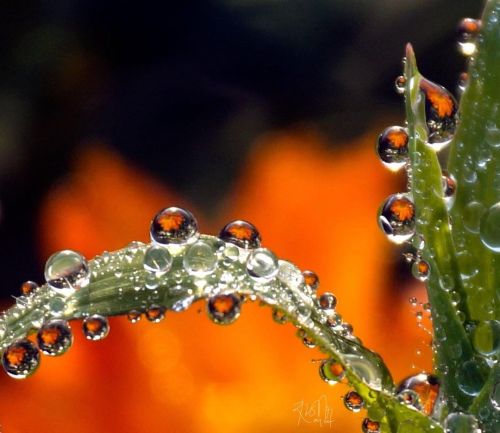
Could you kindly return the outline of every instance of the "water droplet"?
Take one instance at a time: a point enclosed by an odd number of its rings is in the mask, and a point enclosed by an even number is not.
[[[496,382],[498,383],[495,383],[491,390],[490,395],[490,400],[494,408],[498,411],[500,411],[500,382]]]
[[[347,408],[355,413],[360,411],[363,408],[364,404],[362,397],[356,392],[354,391],[349,391],[344,397],[344,403],[346,407]]]
[[[73,294],[78,289],[85,286],[89,283],[90,273],[86,259],[77,252],[69,250],[63,250],[52,255],[47,261],[45,267],[45,278],[51,289],[64,296],[68,296]]]
[[[382,390],[382,379],[380,370],[375,367],[372,362],[361,355],[352,354],[344,355],[345,361],[349,369],[354,371],[357,376],[361,378],[363,382],[373,389],[378,390]]]
[[[240,316],[241,300],[236,294],[224,294],[214,296],[209,299],[207,305],[209,318],[215,323],[224,325],[232,323]]]
[[[320,308],[323,310],[334,310],[336,306],[337,302],[337,300],[335,296],[331,293],[328,293],[328,292],[321,295],[318,302],[319,302]]]
[[[428,415],[432,414],[434,407],[439,395],[440,386],[437,377],[429,374],[422,373],[406,378],[397,386],[397,393],[403,401]]]
[[[256,228],[251,223],[241,220],[237,220],[227,224],[220,232],[219,237],[223,240],[234,244],[245,249],[251,249],[260,247],[261,241],[260,235]]]
[[[395,85],[395,90],[397,94],[403,95],[405,92],[406,83],[406,79],[403,75],[396,77],[394,85]]]
[[[500,202],[499,202],[489,208],[483,216],[481,217],[479,231],[481,240],[486,247],[495,252],[498,253],[500,252]]]
[[[157,245],[150,245],[145,252],[143,265],[145,270],[149,272],[153,273],[157,276],[161,276],[170,270],[172,266],[173,260],[171,255],[167,248]]]
[[[186,270],[191,274],[199,277],[211,274],[217,268],[217,255],[214,246],[210,243],[204,240],[199,240],[188,248],[184,256],[183,263]]]
[[[394,194],[389,197],[382,205],[379,211],[379,225],[390,240],[395,243],[400,244],[410,239],[415,234],[415,210],[413,202],[404,194]]]
[[[464,362],[457,371],[456,376],[457,382],[459,387],[462,392],[468,395],[473,396],[477,395],[481,390],[484,384],[485,380],[482,370],[484,366],[480,364],[480,360],[473,360],[475,359]]]
[[[444,172],[442,177],[443,191],[443,195],[448,208],[450,209],[454,201],[457,186],[454,177],[445,172]]]
[[[127,313],[127,319],[132,323],[136,323],[140,321],[141,317],[142,316],[141,311],[137,310],[133,309],[135,310],[132,310]]]
[[[249,256],[247,262],[247,273],[253,278],[259,281],[267,281],[275,277],[279,270],[278,261],[275,255],[270,251],[264,248],[259,248],[252,251]]]
[[[345,376],[345,370],[343,366],[339,363],[332,359],[327,359],[322,362],[319,369],[319,373],[322,380],[323,380],[330,385],[336,384],[342,380]]]
[[[2,365],[7,374],[12,377],[18,379],[24,379],[33,373],[39,365],[40,361],[40,355],[36,346],[31,341],[24,339],[13,343],[5,349],[2,355]]]
[[[46,355],[55,356],[61,355],[67,351],[72,344],[73,340],[73,336],[71,330],[67,321],[58,319],[54,319],[44,323],[38,331],[37,336],[37,343],[40,350]]]
[[[493,123],[491,122],[486,125],[486,130],[485,139],[488,144],[493,148],[495,149],[500,147],[500,128],[499,128]]]
[[[274,308],[272,312],[272,316],[274,321],[279,324],[283,324],[287,322],[287,318],[286,314],[282,311],[276,308]]]
[[[425,260],[419,259],[413,263],[412,268],[412,275],[417,279],[421,281],[427,281],[428,278],[430,274],[430,266]]]
[[[469,231],[473,233],[479,233],[480,226],[480,222],[482,217],[486,211],[485,207],[482,203],[475,201],[470,201],[465,207],[463,213],[463,221],[465,228]]]
[[[316,344],[314,340],[310,337],[306,335],[302,340],[303,344],[308,348],[315,348],[316,346]]]
[[[409,302],[411,306],[416,307],[418,305],[418,301],[416,297],[411,297],[410,299],[409,297]]]
[[[363,433],[380,433],[380,423],[376,421],[374,421],[368,418],[364,418],[362,422],[362,429]]]
[[[459,51],[465,56],[471,56],[475,54],[476,50],[476,39],[481,27],[481,21],[476,19],[468,18],[464,18],[459,24],[457,29],[458,37],[458,43]]]
[[[161,306],[153,305],[146,310],[145,315],[148,321],[155,323],[158,323],[164,319],[165,315],[165,307]]]
[[[162,245],[171,244],[183,244],[189,241],[198,235],[198,225],[196,219],[189,211],[175,207],[170,207],[164,209],[157,213],[151,223],[150,230],[150,234],[152,241]]]
[[[391,126],[383,131],[378,138],[377,143],[377,152],[379,157],[386,167],[393,171],[397,171],[405,165],[408,159],[408,134],[405,128],[398,126]]]
[[[224,260],[225,263],[228,264],[234,263],[239,257],[239,250],[235,245],[229,244],[225,247],[225,248],[223,252]]]
[[[95,341],[100,340],[104,338],[108,335],[109,331],[109,324],[107,319],[103,316],[96,314],[90,316],[85,318],[82,325],[84,335],[87,339]]]
[[[478,423],[476,418],[472,415],[467,414],[459,412],[454,412],[449,414],[446,418],[444,422],[444,429],[445,433],[475,433],[480,432]]]
[[[26,281],[21,285],[20,290],[21,294],[24,296],[29,296],[33,294],[38,288],[38,284],[32,281]]]
[[[500,321],[495,320],[480,321],[475,328],[472,335],[472,339],[474,347],[480,354],[487,356],[492,355],[500,351]]]
[[[463,93],[465,90],[469,80],[469,76],[467,72],[461,72],[459,76],[457,85],[459,93]]]
[[[305,270],[302,274],[304,278],[305,283],[311,290],[316,291],[319,286],[319,278],[315,272],[309,270]]]
[[[457,102],[450,92],[443,87],[424,78],[420,80],[420,89],[423,93],[425,98],[425,105],[426,121],[429,132],[428,143],[434,150],[439,151],[449,144],[455,132],[457,121]]]

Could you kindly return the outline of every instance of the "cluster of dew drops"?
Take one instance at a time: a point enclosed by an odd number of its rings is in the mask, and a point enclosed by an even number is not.
[[[408,192],[393,194],[384,201],[379,209],[378,220],[380,227],[390,241],[405,247],[403,257],[410,264],[413,276],[420,281],[426,281],[432,271],[429,264],[421,255],[425,240],[420,237],[416,240],[416,213],[410,187]],[[458,119],[458,105],[452,94],[445,88],[422,77],[419,90],[425,101],[425,111],[428,140],[426,144],[436,152],[446,149],[454,135]],[[411,185],[412,172],[409,153],[409,136],[407,128],[402,126],[390,126],[379,135],[376,146],[377,154],[382,162],[389,170],[396,172],[404,168],[408,178],[408,185]],[[437,416],[439,408],[439,382],[435,376],[423,373],[406,380],[415,381],[416,387],[399,386],[399,395],[402,400],[414,407],[414,399],[419,400],[419,409],[428,414]],[[482,24],[480,20],[465,18],[458,25],[458,50],[471,61],[474,60],[477,40]],[[493,320],[480,323],[475,330],[473,341],[475,347],[481,355],[490,356],[500,351],[500,338],[495,338],[493,343],[484,348],[481,344],[484,335],[500,335],[500,322]],[[449,414],[445,420],[445,429],[447,433],[453,433],[467,426],[467,433],[480,433],[479,422],[474,416],[456,412]],[[457,187],[456,180],[443,169],[442,174],[442,195],[449,210],[453,205]],[[458,293],[453,291],[452,281],[440,281],[442,288],[449,292],[453,303],[456,307],[460,299]],[[461,388],[467,395],[477,395],[481,388],[462,380]],[[406,91],[406,77],[400,76],[395,79],[395,89],[398,94],[404,95]],[[459,96],[464,92],[469,78],[467,72],[462,72],[459,77],[457,92]],[[488,231],[484,235],[478,230],[484,245],[496,252],[500,252],[500,241],[496,244],[486,239]],[[495,409],[500,411],[500,383],[494,388],[491,400]],[[478,214],[476,207],[483,206],[476,202],[472,202],[470,212]],[[418,302],[416,298],[410,298],[411,306],[416,306]],[[424,311],[430,312],[429,304],[423,304]],[[422,312],[417,312],[417,320],[422,320]],[[460,319],[464,320],[464,314],[457,310]],[[481,413],[484,417],[488,416],[487,410]],[[418,189],[418,185],[413,185],[413,190]],[[464,377],[469,375],[464,371]]]

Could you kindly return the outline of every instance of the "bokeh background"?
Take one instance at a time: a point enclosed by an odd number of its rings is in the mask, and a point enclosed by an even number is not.
[[[482,4],[476,0],[218,0],[134,3],[90,0],[23,1],[0,4],[0,234],[1,304],[7,308],[24,280],[42,281],[44,259],[60,248],[76,249],[90,257],[104,250],[114,250],[133,240],[147,241],[149,220],[158,209],[171,205],[182,205],[197,214],[203,232],[216,233],[224,223],[235,218],[249,219],[259,228],[266,246],[305,269],[314,269],[321,277],[321,291],[333,291],[339,299],[338,309],[365,344],[383,354],[396,379],[431,368],[428,323],[419,328],[408,300],[413,295],[426,302],[422,286],[413,281],[396,248],[388,244],[376,226],[376,208],[387,195],[405,187],[405,178],[385,172],[373,152],[376,135],[386,126],[404,122],[402,100],[393,91],[393,79],[400,74],[404,43],[412,41],[423,74],[453,90],[465,63],[455,50],[455,26],[462,16],[478,16]],[[345,384],[328,387],[317,374],[320,352],[303,347],[291,325],[274,325],[269,310],[247,303],[238,322],[227,328],[211,324],[199,304],[182,314],[168,313],[162,324],[130,324],[123,318],[112,319],[110,337],[98,343],[83,340],[78,322],[74,322],[75,346],[61,359],[43,359],[38,373],[23,382],[0,375],[0,423],[4,432],[204,432],[358,432],[364,413],[354,415],[343,408],[340,396],[348,390]],[[319,412],[305,412],[319,400]]]

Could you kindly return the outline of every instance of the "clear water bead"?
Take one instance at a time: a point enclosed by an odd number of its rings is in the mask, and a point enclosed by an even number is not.
[[[193,238],[198,235],[198,224],[195,218],[189,211],[176,207],[170,207],[162,210],[156,214],[151,223],[150,230],[150,234],[152,241],[162,245],[171,244],[184,244]]]
[[[460,412],[454,412],[449,414],[446,418],[444,422],[444,429],[445,433],[480,433],[478,422],[476,418],[472,415],[467,414]]]
[[[73,340],[73,336],[71,330],[67,321],[59,319],[55,319],[44,323],[38,331],[37,336],[37,343],[40,350],[45,354],[51,356],[58,356],[63,354],[71,347]]]
[[[217,268],[217,256],[215,247],[209,242],[203,240],[199,240],[192,245],[191,245],[185,253],[183,261],[184,268],[191,274],[197,276],[205,276],[210,274]]]
[[[47,261],[45,267],[45,278],[49,287],[58,293],[64,296],[72,295],[78,289],[87,285],[90,279],[90,271],[86,260],[80,253],[70,250],[63,250],[52,255]]]
[[[157,276],[160,276],[166,273],[171,269],[173,261],[172,257],[168,249],[162,246],[156,245],[151,245],[146,249],[144,256],[144,261],[143,265],[145,270],[149,272],[153,273]]]
[[[472,233],[479,233],[480,227],[480,222],[483,215],[485,214],[486,210],[485,206],[481,203],[477,201],[470,201],[465,207],[463,213],[463,222],[466,229]]]
[[[472,340],[474,347],[479,354],[486,356],[490,356],[500,352],[500,321],[496,320],[480,321],[474,329],[472,335]]]
[[[394,84],[396,93],[402,95],[405,93],[406,82],[406,78],[402,75],[397,77],[396,76],[395,82]]]
[[[485,367],[479,359],[478,360],[472,359],[462,364],[458,369],[456,374],[456,378],[458,386],[463,393],[470,396],[476,396],[481,390],[485,381],[484,369]]]
[[[133,309],[135,310],[130,310],[127,314],[127,318],[130,322],[134,324],[140,321],[142,315],[141,311],[137,310]]]
[[[408,159],[408,143],[409,137],[406,129],[399,126],[392,126],[385,129],[378,138],[377,143],[377,154],[386,167],[393,171],[397,171],[403,167],[404,167]]]
[[[224,294],[218,295],[209,298],[207,305],[208,316],[214,323],[224,325],[232,323],[239,317],[241,308],[241,298],[234,294]]]
[[[5,349],[2,355],[2,365],[7,374],[12,377],[18,379],[24,379],[33,373],[38,368],[40,361],[40,355],[36,346],[31,341],[24,339],[13,343]]]
[[[430,274],[430,268],[429,264],[425,260],[419,259],[413,263],[412,268],[412,275],[417,279],[420,281],[427,281],[428,278]]]
[[[247,273],[253,278],[259,281],[267,281],[275,277],[279,270],[278,261],[275,255],[270,251],[264,248],[259,248],[252,251],[247,260]]]
[[[319,285],[319,279],[318,275],[314,272],[309,270],[305,270],[302,274],[303,275],[305,284],[312,290],[315,291],[318,289]]]
[[[415,234],[415,208],[413,203],[406,194],[393,194],[384,202],[379,210],[378,222],[381,228],[387,236],[389,240],[397,244],[400,244],[410,239]]]
[[[330,385],[334,385],[341,381],[345,376],[345,370],[343,366],[339,363],[332,359],[323,360],[320,366],[319,372],[321,379]]]
[[[82,324],[83,332],[85,337],[90,340],[96,341],[100,340],[104,338],[108,335],[109,331],[109,324],[107,318],[101,315],[95,314],[85,318]]]
[[[492,251],[496,253],[500,253],[500,202],[490,207],[481,218],[480,222],[479,231],[480,237],[483,244]]]

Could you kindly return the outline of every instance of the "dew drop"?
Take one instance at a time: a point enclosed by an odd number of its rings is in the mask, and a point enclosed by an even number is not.
[[[500,252],[500,202],[499,202],[489,208],[483,216],[481,217],[480,222],[479,232],[482,243],[493,252],[498,253]]]
[[[472,335],[472,340],[475,350],[483,355],[488,356],[500,352],[500,321],[496,320],[488,320],[486,321],[481,321],[475,328]]]
[[[428,143],[434,150],[438,151],[444,148],[450,143],[456,128],[457,120],[457,102],[450,92],[443,87],[424,78],[420,80],[420,89],[424,95],[425,101],[425,105],[426,121],[429,132]]]
[[[145,315],[148,321],[155,323],[158,323],[164,319],[165,315],[165,307],[161,306],[153,305],[146,310]]]
[[[248,222],[241,220],[237,220],[227,224],[221,231],[219,235],[220,239],[238,246],[245,249],[251,249],[260,247],[261,242],[261,238],[259,233],[255,226]]]
[[[241,300],[236,294],[224,294],[214,296],[209,299],[207,304],[208,314],[210,318],[214,323],[223,325],[232,323],[240,316]]]
[[[80,254],[74,251],[68,250],[63,250],[52,255],[47,261],[45,267],[45,278],[50,288],[56,292],[64,296],[70,296],[80,288],[85,286],[89,283],[90,273],[86,259]]]
[[[382,205],[379,211],[379,224],[381,228],[387,236],[389,240],[397,244],[400,244],[410,239],[415,234],[415,210],[413,202],[404,194],[394,194],[389,197]]]
[[[172,257],[168,249],[162,246],[156,245],[150,245],[145,252],[143,266],[146,271],[153,273],[157,276],[160,276],[166,273],[171,269],[173,261]]]
[[[40,355],[36,346],[31,341],[24,339],[13,343],[5,349],[2,355],[2,365],[7,374],[12,377],[18,379],[24,379],[33,373],[38,368],[40,361]]]
[[[59,315],[63,312],[66,307],[66,302],[64,298],[60,296],[53,296],[48,302],[47,306],[49,309],[51,314],[55,316]]]
[[[475,54],[476,50],[476,39],[481,27],[481,21],[476,19],[468,18],[464,18],[459,24],[457,28],[458,38],[458,43],[459,51],[465,56],[471,56]]]
[[[417,279],[422,282],[427,281],[430,274],[430,268],[429,264],[425,260],[419,259],[413,263],[412,268],[412,275]]]
[[[468,395],[473,396],[477,395],[481,390],[484,384],[485,380],[479,360],[469,360],[462,364],[457,371],[456,375],[457,383],[459,387],[462,392]]]
[[[152,241],[162,245],[171,244],[183,244],[189,241],[198,235],[198,224],[195,218],[189,211],[176,207],[170,207],[162,210],[156,214],[151,223],[150,230],[150,234]]]
[[[476,201],[470,201],[465,207],[463,213],[463,222],[466,229],[472,233],[479,233],[480,227],[480,222],[483,215],[485,214],[486,210],[485,206],[481,203]]]
[[[394,84],[396,93],[402,95],[405,93],[406,82],[406,78],[402,75],[397,77],[396,76],[395,82]]]
[[[33,294],[39,288],[38,284],[32,281],[26,281],[21,285],[20,290],[21,294],[24,296],[29,296]]]
[[[73,336],[71,330],[67,321],[59,319],[55,319],[44,323],[38,331],[37,336],[37,343],[41,352],[47,355],[54,356],[62,355],[64,353],[69,349],[73,341]]]
[[[490,395],[490,400],[492,404],[493,407],[498,411],[500,411],[500,382],[496,382],[498,383],[495,383],[491,390]]]
[[[302,274],[303,275],[305,284],[312,290],[315,291],[318,289],[319,285],[319,279],[318,275],[314,272],[309,270],[305,270]]]
[[[391,126],[383,131],[378,138],[377,143],[377,154],[386,167],[393,171],[397,171],[405,165],[408,159],[408,134],[405,128],[398,126]]]
[[[210,274],[217,268],[217,257],[215,247],[210,243],[204,240],[199,240],[189,247],[184,256],[183,263],[186,270],[192,275],[199,277],[205,276]]]
[[[141,311],[133,309],[127,313],[127,318],[130,322],[135,324],[135,323],[139,322],[142,316]]]
[[[249,256],[247,262],[247,271],[250,276],[258,281],[264,282],[270,280],[276,276],[279,270],[278,260],[272,252],[264,248],[259,248],[252,251]]]
[[[374,421],[368,418],[364,418],[362,422],[362,429],[363,433],[380,433],[380,423],[376,421]]]
[[[400,382],[397,388],[397,393],[399,397],[403,401],[428,415],[432,414],[435,405],[439,395],[440,387],[437,377],[429,374],[421,373],[410,377],[409,377]]]
[[[442,177],[443,191],[443,195],[446,204],[449,210],[453,204],[456,195],[456,191],[457,185],[454,177],[444,172]]]
[[[346,407],[347,408],[353,412],[358,412],[363,408],[364,404],[362,397],[356,392],[354,391],[349,391],[344,397],[344,403]]]
[[[334,310],[337,304],[337,300],[335,296],[331,293],[328,292],[321,295],[318,301],[319,305],[322,310]]]
[[[84,335],[87,339],[95,341],[100,340],[104,338],[108,335],[109,331],[109,324],[107,319],[103,316],[96,314],[84,318],[82,325]]]
[[[491,122],[486,125],[486,130],[485,139],[488,144],[493,148],[495,149],[500,147],[500,128],[498,128],[495,124]]]
[[[459,76],[457,85],[459,93],[463,93],[465,90],[469,80],[469,76],[467,72],[461,72]]]
[[[345,376],[345,370],[343,366],[339,363],[332,359],[327,359],[322,362],[319,368],[319,372],[321,379],[330,385],[334,385],[341,381]]]
[[[479,430],[479,426],[476,418],[472,415],[467,414],[459,412],[454,412],[449,414],[446,418],[444,422],[444,429],[445,433],[477,433]]]
[[[287,318],[286,314],[282,311],[276,308],[274,308],[272,312],[272,317],[275,322],[279,324],[283,324],[287,322]]]

